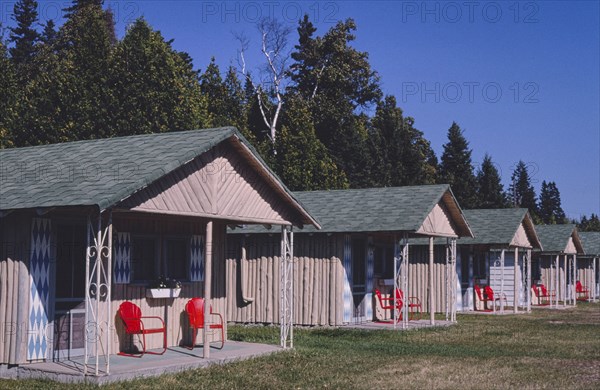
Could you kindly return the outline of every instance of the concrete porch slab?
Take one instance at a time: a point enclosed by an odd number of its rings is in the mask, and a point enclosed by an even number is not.
[[[339,328],[348,329],[375,330],[394,330],[393,322],[366,322],[362,323],[344,325]],[[453,325],[453,323],[449,321],[441,320],[436,320],[435,325],[431,325],[429,319],[425,320],[421,320],[409,321],[407,324],[406,330],[419,329],[435,327],[444,327]],[[396,330],[404,330],[401,322],[396,325]]]
[[[182,347],[171,347],[162,355],[156,355],[146,354],[139,358],[116,355],[110,356],[110,374],[100,372],[99,376],[89,375],[95,371],[88,368],[88,376],[83,374],[83,358],[79,357],[68,360],[27,364],[16,367],[0,370],[3,377],[18,379],[46,379],[66,383],[81,383],[104,384],[114,382],[132,380],[140,378],[153,377],[168,373],[175,373],[187,370],[207,367],[217,364],[224,364],[271,354],[283,350],[280,346],[232,341],[227,341],[222,350],[211,348],[210,359],[202,359],[202,346],[197,346],[193,351]],[[104,368],[104,359],[100,359],[101,365]]]

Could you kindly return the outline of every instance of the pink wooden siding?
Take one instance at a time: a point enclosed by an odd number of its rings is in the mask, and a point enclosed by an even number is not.
[[[266,235],[252,235],[246,239],[246,259],[241,259],[241,235],[231,235],[227,237],[228,252],[227,257],[227,309],[230,321],[245,323],[279,323],[280,277],[280,234]],[[316,234],[312,236],[304,235],[296,235],[294,245],[294,323],[304,325],[333,325],[342,323],[343,302],[341,298],[344,280],[344,274],[341,258],[342,243],[339,235],[329,236]],[[243,296],[252,301],[243,301]]]
[[[180,296],[174,299],[154,299],[146,297],[146,286],[138,284],[113,284],[112,295],[112,318],[114,318],[115,330],[112,339],[112,350],[116,352],[128,346],[129,337],[125,335],[122,324],[117,312],[120,304],[125,301],[130,301],[139,306],[144,316],[158,316],[166,320],[167,326],[167,345],[172,346],[189,343],[191,333],[188,326],[188,320],[185,314],[185,305],[190,298],[204,296],[204,282],[184,282]],[[195,219],[170,218],[166,219],[137,218],[120,216],[115,219],[115,230],[131,232],[133,234],[149,234],[161,237],[175,234],[182,235],[205,234],[206,221]],[[214,311],[222,314],[227,321],[226,310],[225,266],[225,224],[214,224],[213,247],[214,252],[213,257],[212,301]],[[148,348],[159,348],[162,344],[161,335],[148,335]],[[202,331],[200,331],[197,340],[201,344],[202,336]]]
[[[204,154],[133,195],[122,203],[121,207],[135,211],[168,213],[184,215],[212,217],[249,222],[289,224],[290,210],[289,205],[283,202],[280,196],[264,178],[248,168],[247,161],[226,144],[221,144]]]

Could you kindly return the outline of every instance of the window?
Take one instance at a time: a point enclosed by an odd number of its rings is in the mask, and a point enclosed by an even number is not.
[[[181,237],[169,237],[162,240],[155,236],[132,236],[131,262],[132,266],[132,280],[135,282],[148,282],[157,280],[161,276],[181,281],[188,279],[189,257],[189,239]]]
[[[169,278],[179,280],[188,279],[188,254],[189,252],[187,240],[180,238],[169,238],[165,240],[165,246],[164,267],[165,271],[164,274]]]
[[[151,281],[157,279],[158,276],[157,271],[157,240],[153,237],[132,236],[131,260],[132,268],[132,281]]]
[[[365,271],[366,265],[366,248],[365,241],[360,239],[352,240],[352,272],[353,292],[365,292],[365,283],[366,275]]]
[[[386,279],[393,279],[394,271],[393,273],[394,259],[393,248],[388,246],[376,246],[374,252],[374,273],[381,278]]]

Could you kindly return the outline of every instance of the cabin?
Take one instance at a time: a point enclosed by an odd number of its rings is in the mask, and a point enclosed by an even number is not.
[[[423,297],[423,310],[430,313],[430,324],[436,323],[432,313],[445,312],[452,318],[448,297],[456,295],[452,291],[454,283],[447,279],[455,265],[455,240],[460,237],[472,237],[471,230],[448,184],[400,187],[300,192],[293,193],[301,203],[322,225],[321,231],[309,226],[294,232],[294,323],[301,325],[337,326],[389,318],[394,314],[382,309],[373,294],[376,288],[388,295],[398,287],[410,295],[418,294]],[[227,290],[236,292],[228,296],[227,311],[229,320],[241,323],[260,323],[271,324],[280,322],[278,306],[279,292],[276,282],[279,278],[279,247],[273,234],[264,227],[240,227],[230,231],[227,237]],[[413,253],[409,240],[414,237],[424,237],[432,243],[434,237],[446,239],[446,247],[439,250],[447,256],[442,260],[434,261],[434,246],[422,253]]]
[[[257,224],[280,227],[279,242],[284,249],[282,268],[291,267],[292,227],[312,226],[318,232],[319,225],[268,167],[253,148],[235,128],[230,127],[73,142],[50,145],[0,150],[1,175],[0,198],[0,322],[2,329],[0,364],[11,366],[83,357],[85,375],[109,374],[111,355],[138,347],[125,333],[117,311],[121,302],[130,301],[139,306],[144,316],[157,316],[165,320],[167,347],[192,343],[188,320],[184,313],[185,304],[191,297],[204,297],[227,321],[226,254],[226,230],[228,225]],[[201,334],[205,359],[209,354],[209,321],[205,321]],[[287,311],[291,292],[286,286],[288,273],[284,273],[280,286],[286,298],[280,302]],[[162,335],[147,335],[148,349],[163,347]],[[282,329],[282,346],[292,338],[289,320]],[[173,283],[165,295],[154,289],[161,282]]]
[[[550,301],[550,306],[557,307],[560,301],[565,307],[567,304],[576,305],[575,280],[575,271],[577,267],[577,256],[585,254],[576,225],[572,224],[561,224],[559,225],[536,225],[536,230],[544,249],[533,252],[533,275],[536,282],[544,285],[553,297]]]
[[[464,215],[473,233],[473,237],[465,237],[457,240],[455,277],[457,294],[455,301],[457,311],[485,310],[488,305],[477,297],[476,285],[479,289],[484,299],[483,289],[489,285],[496,294],[503,294],[507,300],[498,301],[496,305],[501,312],[507,304],[515,309],[521,306],[527,310],[529,299],[527,286],[531,286],[529,269],[532,249],[541,247],[533,222],[527,209],[511,208],[507,209],[479,209],[463,210]],[[427,250],[427,241],[422,239],[411,239],[413,253],[422,253]],[[436,249],[435,254],[437,261],[442,261],[445,255],[443,240],[435,239],[434,244]],[[515,295],[518,299],[516,307],[514,301]],[[516,268],[514,258],[518,259]],[[422,294],[416,297],[423,298]]]
[[[460,239],[459,244],[459,251],[457,271],[461,282],[461,290],[463,294],[463,310],[483,310],[485,305],[479,300],[478,295],[474,288],[476,284],[481,287],[489,285],[497,295],[507,297],[498,302],[501,310],[507,305],[512,307],[513,312],[517,312],[519,306],[527,310],[531,307],[531,279],[532,275],[531,266],[532,250],[542,248],[532,219],[527,209],[517,208],[505,209],[473,209],[464,211],[466,217],[469,222],[475,237]]]
[[[577,264],[578,268],[577,272],[578,272],[577,278],[582,284],[590,290],[590,293],[588,299],[595,302],[600,296],[600,232],[579,232],[579,234],[585,254],[579,256]]]

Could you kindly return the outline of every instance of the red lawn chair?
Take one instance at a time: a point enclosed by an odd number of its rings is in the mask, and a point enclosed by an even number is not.
[[[538,304],[541,306],[549,305],[551,302],[551,300],[555,299],[556,295],[554,291],[550,292],[549,292],[544,284],[538,284],[534,289],[536,296],[538,299]]]
[[[187,349],[193,349],[196,341],[198,330],[204,328],[204,298],[193,298],[188,301],[185,308],[188,317],[190,326],[192,329],[192,345]],[[219,349],[222,349],[224,345],[224,323],[222,315],[218,313],[213,313],[211,304],[210,310],[210,314],[219,318],[219,323],[208,324],[210,329],[220,329],[221,337],[221,345]]]
[[[487,308],[487,302],[489,302],[493,300],[485,296],[484,295],[479,285],[475,284],[474,287],[477,297],[479,301],[484,303],[484,307],[483,311],[491,311],[493,310]],[[477,305],[477,301],[475,304],[475,308],[476,312],[478,310]]]
[[[421,320],[422,306],[420,299],[417,297],[408,297],[409,316],[409,320]],[[396,289],[396,296],[397,298],[403,305],[404,301],[404,292],[400,289]]]
[[[125,327],[126,334],[131,335],[142,335],[142,352],[138,354],[119,352],[120,355],[136,357],[140,357],[146,353],[151,354],[162,355],[166,350],[166,327],[163,319],[155,316],[142,316],[141,310],[138,306],[131,302],[126,301],[121,304],[119,308],[118,313]],[[146,334],[155,334],[157,333],[163,333],[163,348],[162,352],[151,352],[146,350]],[[152,319],[160,321],[162,327],[154,328],[147,328],[143,320],[146,319]]]
[[[395,313],[396,308],[400,314],[396,319],[396,322],[400,321],[402,317],[402,312],[403,302],[397,295],[396,298],[388,297],[382,297],[381,291],[375,288],[375,293],[382,309],[388,309]]]
[[[488,300],[489,301],[493,302],[495,311],[496,301],[499,301],[501,306],[501,301],[504,300],[505,302],[505,307],[507,304],[507,299],[505,294],[503,294],[499,297],[495,297],[495,295],[493,289],[489,286],[485,286],[484,288],[484,292]]]
[[[577,300],[584,301],[588,300],[590,291],[588,287],[584,285],[579,281],[577,281],[576,284],[576,288]]]
[[[390,302],[395,300],[391,297],[383,297],[380,291],[376,288],[375,293],[379,301],[380,305],[382,309],[388,309],[392,310],[397,309],[400,314],[396,320],[398,323],[402,318],[402,309],[404,305],[404,294],[402,290],[396,289],[395,305]],[[422,311],[422,306],[421,302],[418,297],[408,297],[409,320],[420,319]]]

